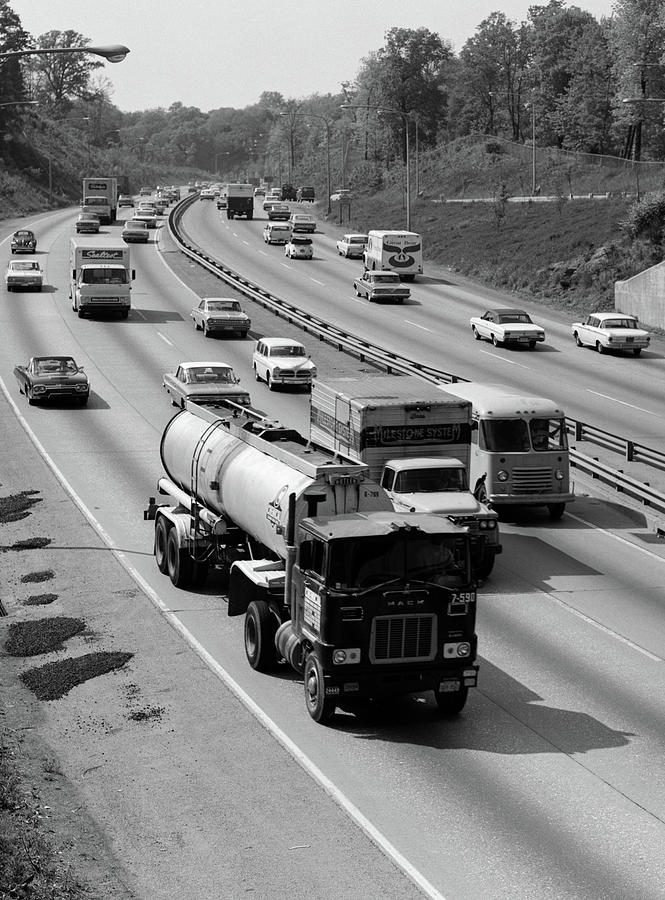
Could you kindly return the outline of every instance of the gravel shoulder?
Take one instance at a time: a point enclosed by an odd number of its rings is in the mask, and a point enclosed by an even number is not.
[[[8,615],[0,617],[0,739],[13,753],[34,813],[61,856],[63,867],[90,886],[81,896],[100,898],[197,898],[276,897],[413,898],[422,895],[288,755],[170,627],[102,541],[37,453],[4,397],[0,396],[2,446],[12,450],[0,456],[0,499],[32,490],[37,501],[23,519],[0,522],[2,581],[0,598]],[[33,667],[102,650],[133,654],[123,667],[81,683],[58,700],[40,701],[21,682],[20,675]],[[12,624],[48,617],[81,618],[86,629],[67,641],[63,649],[27,658],[8,655],[4,647]],[[51,538],[48,546],[36,546],[35,538]],[[48,603],[28,599],[47,595]]]

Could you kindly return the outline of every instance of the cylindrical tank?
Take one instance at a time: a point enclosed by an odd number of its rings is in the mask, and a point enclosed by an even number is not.
[[[317,495],[316,515],[322,516],[357,512],[360,502],[364,509],[385,509],[387,501],[383,492],[375,484],[367,499],[356,484],[330,486],[325,479],[307,475],[232,435],[223,424],[215,425],[187,410],[182,410],[167,424],[161,442],[161,457],[164,470],[170,480],[215,513],[223,515],[282,558],[286,557],[285,543],[289,494],[295,494],[295,522],[312,513],[305,492],[315,486],[309,493]]]

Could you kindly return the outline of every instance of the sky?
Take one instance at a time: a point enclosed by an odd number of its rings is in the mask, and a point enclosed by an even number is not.
[[[23,28],[36,37],[50,30],[75,30],[94,44],[123,44],[131,49],[125,61],[98,70],[110,83],[111,102],[124,112],[170,107],[175,101],[207,111],[223,107],[242,108],[257,103],[263,91],[280,92],[285,99],[299,99],[315,94],[339,93],[342,83],[355,80],[362,58],[384,46],[386,32],[395,27],[416,29],[423,26],[450,43],[457,54],[485,17],[500,9],[515,23],[525,20],[530,5],[547,5],[545,0],[336,0],[104,0],[9,0],[10,7],[19,15]],[[613,0],[577,0],[574,4],[599,18],[611,15]]]

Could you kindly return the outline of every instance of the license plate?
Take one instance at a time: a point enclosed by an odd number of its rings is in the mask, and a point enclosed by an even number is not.
[[[444,681],[440,682],[439,687],[439,693],[450,692],[456,692],[460,690],[460,684],[459,679],[455,681]]]

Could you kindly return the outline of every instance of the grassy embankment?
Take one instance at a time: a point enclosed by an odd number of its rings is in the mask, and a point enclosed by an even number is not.
[[[622,226],[637,195],[638,178],[640,192],[662,190],[665,167],[658,164],[639,164],[637,176],[634,165],[622,161],[594,158],[584,155],[538,154],[539,200],[516,203],[509,198],[528,196],[531,186],[531,148],[472,139],[452,145],[447,152],[430,153],[421,157],[420,194],[411,204],[411,229],[422,234],[426,259],[496,288],[520,294],[574,314],[614,308],[614,281],[624,280],[663,259],[663,247],[659,241],[629,238]],[[370,228],[403,228],[406,220],[402,187],[389,184],[383,190],[372,192],[355,189],[349,226],[363,230]],[[482,197],[485,202],[470,202]]]

